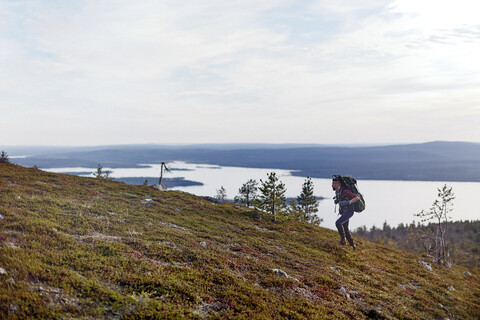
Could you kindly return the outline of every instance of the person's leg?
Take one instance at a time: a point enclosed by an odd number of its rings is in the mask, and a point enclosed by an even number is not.
[[[340,236],[340,244],[345,244],[345,240],[346,234],[344,226],[346,222],[347,223],[347,227],[346,230],[348,233],[350,235],[348,231],[348,219],[350,219],[353,215],[353,211],[352,213],[348,213],[342,214],[336,222],[336,226]]]
[[[342,245],[345,240],[345,233],[343,228],[343,224],[345,221],[343,215],[341,215],[337,220],[335,224],[336,224],[337,229],[340,236],[340,242]]]
[[[350,234],[349,227],[349,220],[348,220],[343,223],[343,227],[345,234],[347,240],[350,245],[351,246],[355,249],[356,247],[354,243],[352,235]]]

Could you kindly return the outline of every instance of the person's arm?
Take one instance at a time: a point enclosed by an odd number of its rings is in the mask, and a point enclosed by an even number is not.
[[[344,193],[346,197],[351,198],[350,200],[344,200],[349,202],[348,203],[349,205],[353,204],[358,201],[359,201],[359,197],[350,191],[349,190],[345,190],[345,193]]]

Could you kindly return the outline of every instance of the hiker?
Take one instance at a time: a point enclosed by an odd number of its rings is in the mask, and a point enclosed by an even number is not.
[[[354,208],[353,204],[359,200],[358,196],[350,191],[342,184],[341,176],[333,176],[332,181],[332,188],[335,192],[336,195],[334,199],[335,204],[339,204],[340,210],[339,212],[340,216],[336,222],[336,226],[338,230],[340,237],[340,245],[346,245],[346,239],[351,246],[354,250],[356,247],[353,241],[353,239],[348,228],[349,223],[349,219],[353,216],[354,212]]]

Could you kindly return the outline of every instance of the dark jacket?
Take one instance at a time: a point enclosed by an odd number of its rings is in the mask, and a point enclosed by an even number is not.
[[[340,190],[336,191],[336,199],[335,203],[340,203],[341,201],[350,200],[358,196],[356,195],[349,190],[341,186]],[[354,205],[352,204],[348,204],[350,205],[342,206],[340,208],[340,214],[353,213],[354,211]]]

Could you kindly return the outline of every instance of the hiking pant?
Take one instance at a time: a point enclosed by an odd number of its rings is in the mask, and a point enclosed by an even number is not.
[[[350,210],[345,213],[341,214],[340,218],[336,221],[336,226],[338,230],[340,236],[343,241],[346,237],[349,242],[351,242],[353,238],[352,237],[349,231],[348,227],[349,223],[349,219],[353,216],[354,212],[352,209],[350,212]]]

